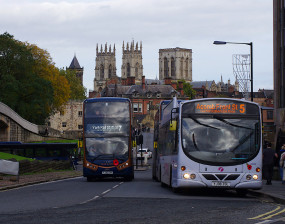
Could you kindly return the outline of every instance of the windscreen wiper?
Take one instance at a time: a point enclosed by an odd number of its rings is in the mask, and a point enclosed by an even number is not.
[[[196,119],[194,118],[190,115],[188,115],[188,117],[198,124],[206,127],[216,129],[216,130],[220,130],[221,129],[205,124],[204,124],[200,122]]]
[[[194,147],[199,151],[201,150],[199,149],[196,142],[194,132],[192,135],[192,140],[194,144]]]
[[[243,144],[253,135],[253,131],[251,131],[249,135],[242,139],[241,143],[240,143],[235,147],[230,151],[233,152]]]
[[[246,127],[231,123],[232,122],[229,122],[222,118],[216,115],[213,116],[213,117],[218,120],[222,122],[232,126],[246,129],[250,130],[254,130],[251,128]]]
[[[99,158],[103,156],[106,156],[101,154],[99,155],[98,155],[92,158],[91,161],[92,163]]]

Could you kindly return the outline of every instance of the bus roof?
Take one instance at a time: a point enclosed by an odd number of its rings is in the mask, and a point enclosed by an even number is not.
[[[113,97],[102,97],[98,98],[91,98],[87,99],[84,101],[85,103],[98,102],[129,102],[131,101],[127,98]]]

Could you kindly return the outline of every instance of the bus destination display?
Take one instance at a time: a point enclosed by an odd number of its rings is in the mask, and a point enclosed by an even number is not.
[[[233,102],[221,102],[217,103],[212,101],[204,102],[196,102],[195,105],[195,113],[205,113],[224,114],[246,114],[246,105],[245,103]]]
[[[115,125],[99,124],[87,124],[86,133],[91,134],[91,133],[95,134],[102,133],[122,133],[123,129],[123,125],[118,125],[120,124]]]

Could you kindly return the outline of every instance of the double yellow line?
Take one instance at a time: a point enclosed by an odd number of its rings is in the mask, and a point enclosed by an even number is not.
[[[279,205],[277,208],[273,210],[263,214],[257,216],[252,218],[247,218],[250,219],[257,219],[266,220],[278,215],[285,212],[285,209],[280,210],[282,211],[277,211],[281,209],[281,208]]]

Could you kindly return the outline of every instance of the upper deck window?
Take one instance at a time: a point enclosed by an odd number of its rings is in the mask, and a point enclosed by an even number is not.
[[[130,116],[129,107],[129,102],[125,101],[127,102],[100,102],[86,103],[85,106],[85,116],[86,118],[103,117],[128,117]]]

